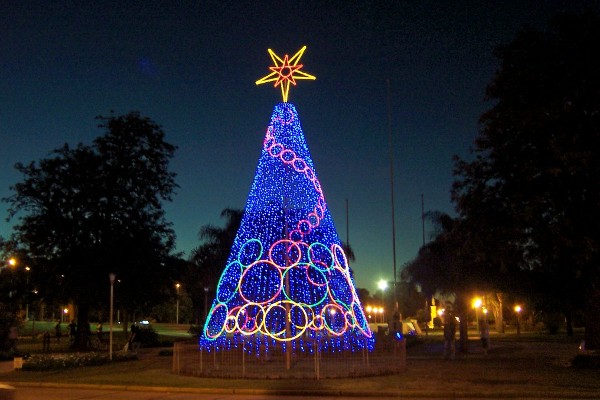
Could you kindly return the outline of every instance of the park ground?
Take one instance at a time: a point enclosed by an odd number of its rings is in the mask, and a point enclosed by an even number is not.
[[[469,352],[465,354],[458,352],[455,360],[443,359],[443,344],[440,332],[434,331],[407,346],[407,368],[401,374],[347,379],[296,380],[267,380],[215,379],[172,375],[172,360],[165,348],[139,349],[139,360],[77,369],[31,372],[14,370],[10,362],[4,362],[0,381],[16,386],[66,387],[122,388],[126,390],[168,390],[198,393],[304,395],[332,395],[379,398],[391,397],[436,398],[596,398],[600,398],[600,369],[579,369],[570,364],[577,353],[582,336],[580,331],[573,338],[562,334],[550,335],[537,332],[523,332],[519,335],[509,330],[504,334],[492,334],[490,351],[486,357],[483,353],[475,332],[470,332]],[[156,324],[162,339],[177,340],[188,337],[186,326]]]

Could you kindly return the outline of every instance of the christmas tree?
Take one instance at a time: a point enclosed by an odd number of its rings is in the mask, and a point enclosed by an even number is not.
[[[316,79],[312,76],[301,71],[302,65],[298,63],[305,47],[290,59],[287,55],[282,59],[269,50],[275,66],[270,68],[273,72],[256,83],[272,82],[281,87],[284,102],[275,106],[264,140],[261,154],[247,201],[242,221],[220,281],[200,339],[201,349],[218,350],[241,346],[247,351],[259,354],[279,345],[289,349],[311,351],[372,349],[374,340],[356,291],[346,256],[338,236],[308,149],[297,112],[293,104],[287,102],[289,87],[297,79]]]

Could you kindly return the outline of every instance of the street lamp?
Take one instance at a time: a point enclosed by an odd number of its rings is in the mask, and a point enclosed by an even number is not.
[[[378,282],[378,287],[381,291],[381,295],[382,307],[384,304],[384,291],[387,289],[388,285],[387,281],[386,281],[382,279]],[[381,308],[382,318],[382,322],[384,322],[385,321],[383,311],[383,307]]]
[[[475,298],[473,301],[472,305],[475,310],[476,318],[476,325],[479,330],[479,326],[478,311],[479,309],[482,305],[482,300],[479,298]]]
[[[517,324],[517,335],[520,335],[520,314],[522,310],[522,307],[519,305],[515,305],[514,310],[516,312]]]
[[[114,285],[116,274],[114,273],[109,273],[110,287],[110,301],[109,332],[109,360],[112,361],[113,355],[112,356],[113,348],[113,305],[114,289]]]
[[[181,285],[178,283],[175,285],[176,289],[176,324],[179,324],[179,289]]]
[[[208,318],[208,297],[209,287],[205,286],[204,289],[204,310],[205,322]]]

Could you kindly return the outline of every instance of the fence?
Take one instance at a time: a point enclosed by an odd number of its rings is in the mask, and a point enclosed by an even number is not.
[[[229,350],[207,351],[199,348],[198,342],[178,342],[174,343],[173,360],[173,373],[181,375],[227,378],[263,378],[267,379],[302,378],[323,379],[393,374],[403,371],[406,366],[406,360],[405,339],[399,340],[393,340],[388,336],[382,336],[380,340],[376,340],[374,351],[363,350],[355,352],[303,352],[285,353],[281,347],[274,348],[268,354],[259,356],[248,354],[241,347]]]

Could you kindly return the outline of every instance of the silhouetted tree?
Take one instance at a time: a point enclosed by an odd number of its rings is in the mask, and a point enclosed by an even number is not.
[[[44,277],[44,290],[53,292],[61,301],[72,301],[76,304],[78,326],[87,326],[90,307],[106,304],[109,287],[108,273],[117,274],[116,298],[126,311],[161,301],[160,286],[170,278],[169,257],[174,245],[175,234],[165,218],[161,202],[170,201],[175,187],[175,174],[167,169],[176,147],[164,141],[162,128],[149,119],[133,112],[123,116],[98,117],[106,133],[94,140],[92,145],[78,144],[74,149],[67,145],[53,151],[50,157],[26,165],[19,163],[16,167],[25,179],[11,187],[14,194],[3,200],[10,204],[10,217],[18,217],[14,238],[26,253],[37,261],[38,274]],[[77,343],[84,347],[86,338],[81,338]]]
[[[474,161],[456,160],[456,181],[452,195],[462,219],[481,227],[481,240],[495,250],[491,252],[505,268],[528,271],[538,284],[539,307],[563,310],[569,323],[574,310],[581,308],[585,309],[586,341],[589,348],[600,348],[600,246],[600,233],[595,222],[600,220],[600,88],[600,61],[596,49],[600,39],[600,20],[596,14],[590,12],[580,15],[562,15],[554,19],[547,31],[524,30],[509,44],[496,50],[501,65],[486,94],[496,104],[480,118],[482,126],[473,151],[476,156]],[[508,261],[496,249],[508,248]]]

